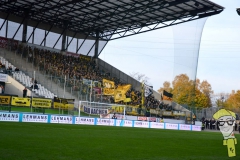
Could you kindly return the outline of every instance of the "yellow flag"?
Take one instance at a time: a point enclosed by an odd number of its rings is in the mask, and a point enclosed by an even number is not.
[[[115,102],[124,101],[126,99],[126,95],[125,95],[127,91],[131,88],[131,85],[129,84],[125,85],[119,86],[118,87],[115,91],[114,97],[115,101]]]
[[[106,95],[114,95],[115,84],[114,81],[106,80],[108,79],[103,79],[103,88],[104,86],[103,90],[103,94]]]
[[[131,98],[127,98],[123,100],[125,101],[123,102],[131,102]]]

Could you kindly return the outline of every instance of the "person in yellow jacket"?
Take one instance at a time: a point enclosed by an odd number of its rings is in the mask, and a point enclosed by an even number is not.
[[[237,155],[236,154],[235,144],[237,144],[237,139],[235,137],[233,132],[234,128],[234,126],[233,128],[236,118],[236,114],[233,112],[229,110],[224,109],[220,109],[220,110],[216,112],[213,116],[213,118],[217,120],[219,122],[219,126],[220,130],[222,133],[224,139],[223,141],[223,145],[226,145],[228,150],[228,155],[229,157],[233,157]]]

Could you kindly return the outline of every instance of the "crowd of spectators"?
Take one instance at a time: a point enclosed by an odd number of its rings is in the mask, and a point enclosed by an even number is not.
[[[82,95],[86,95],[90,93],[89,89],[91,89],[86,85],[82,84],[82,79],[87,79],[102,82],[103,77],[104,78],[115,82],[115,87],[125,84],[115,77],[113,77],[108,73],[102,70],[100,70],[96,63],[95,59],[88,56],[83,56],[77,57],[65,55],[52,51],[43,49],[35,48],[29,46],[19,45],[16,51],[16,53],[21,55],[22,57],[27,59],[31,63],[41,71],[53,76],[55,81],[57,82],[63,83],[66,75],[67,83],[67,87],[71,87],[74,91],[79,92],[79,90]],[[132,88],[126,93],[126,98],[131,98],[131,102],[127,102],[128,105],[141,106],[142,98],[141,91],[138,91]],[[146,97],[144,101],[144,106],[151,108],[156,108],[162,105],[164,109],[170,109],[158,101],[160,100],[155,99],[153,95],[149,95],[151,96]],[[114,98],[111,96],[106,96],[95,94],[93,90],[93,96],[92,100],[111,103],[114,103]],[[120,101],[119,104],[127,104],[122,101]]]
[[[217,121],[214,119],[208,119],[203,117],[201,121],[202,121],[203,127],[202,125],[203,129],[215,130],[219,130],[219,121]],[[240,133],[240,128],[239,125],[240,127],[240,122],[238,119],[233,125],[234,131],[239,131]]]

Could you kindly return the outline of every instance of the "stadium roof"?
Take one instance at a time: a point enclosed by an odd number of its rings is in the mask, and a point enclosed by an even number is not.
[[[101,40],[106,40],[106,41],[120,38],[169,26],[206,17],[217,14],[223,11],[223,7],[208,0],[0,0],[0,18],[5,19],[22,24],[27,18],[28,22],[27,25],[30,26],[61,34],[66,30],[67,36],[78,38],[85,38],[86,36],[90,39],[96,39],[97,36]]]

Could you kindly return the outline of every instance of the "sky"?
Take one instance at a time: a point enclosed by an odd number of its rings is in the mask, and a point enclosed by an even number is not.
[[[169,27],[132,36],[110,41],[101,53],[100,58],[127,74],[138,72],[145,75],[149,78],[149,82],[153,87],[155,91],[162,87],[164,81],[168,81],[172,82],[179,68],[179,63],[190,62],[193,55],[198,58],[194,65],[186,66],[186,72],[194,69],[189,69],[196,64],[197,68],[196,77],[200,79],[201,81],[206,80],[210,83],[215,94],[226,93],[231,93],[232,90],[240,90],[240,40],[240,17],[236,12],[236,8],[240,8],[240,0],[211,0],[214,2],[224,7],[224,11],[222,13],[207,18],[205,24],[203,19],[198,22],[192,22],[178,25],[174,27]],[[202,28],[198,26],[204,25],[202,36],[198,36],[193,32],[189,31],[188,27],[192,25],[189,23],[198,24],[197,29]],[[194,45],[197,46],[199,39],[199,53],[198,48],[192,49]],[[192,50],[191,54],[188,54],[189,50]],[[180,53],[183,58],[179,58]],[[197,41],[191,41],[194,40],[198,39]]]

